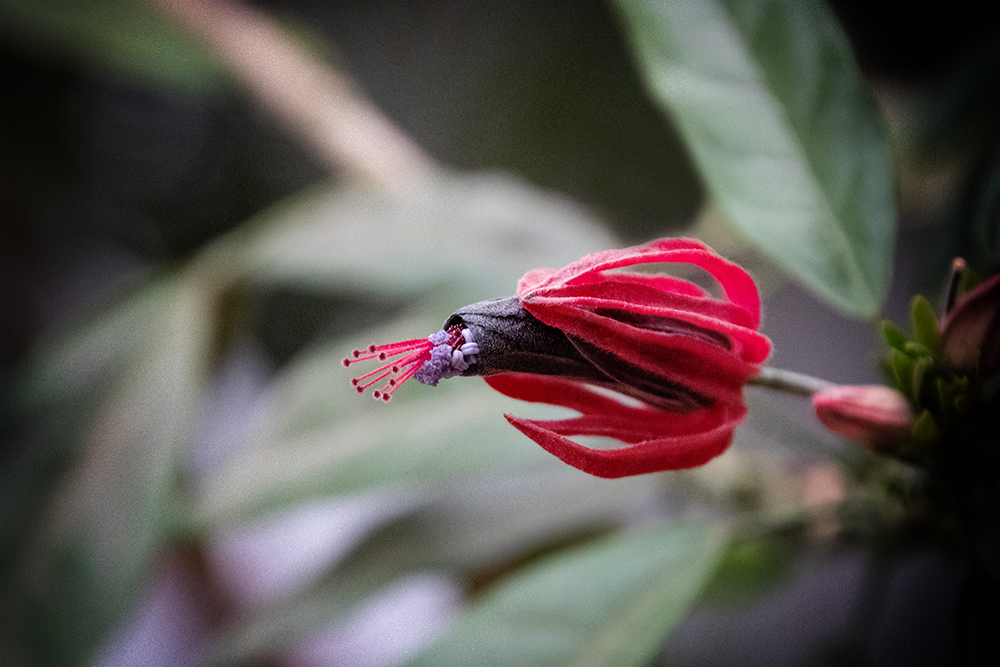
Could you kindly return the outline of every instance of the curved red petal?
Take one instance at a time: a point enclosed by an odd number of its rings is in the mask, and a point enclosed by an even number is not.
[[[524,299],[536,290],[592,280],[588,274],[628,266],[650,263],[687,263],[700,267],[714,277],[720,285],[728,299],[747,310],[752,319],[752,326],[759,326],[760,302],[756,286],[747,272],[737,265],[721,257],[704,244],[694,239],[662,239],[643,245],[617,250],[607,250],[589,255],[558,270],[547,269],[531,271],[518,283],[518,296]]]
[[[771,352],[770,340],[756,329],[733,322],[725,317],[733,313],[720,308],[706,308],[706,312],[693,312],[688,310],[641,306],[622,301],[585,297],[571,299],[532,297],[531,301],[522,301],[523,306],[539,321],[573,335],[584,337],[582,331],[589,326],[582,320],[590,320],[591,326],[602,322],[604,326],[613,327],[617,324],[629,325],[614,318],[593,312],[601,308],[625,310],[634,313],[677,319],[723,335],[733,344],[733,354],[749,364],[761,364]],[[635,341],[625,338],[609,338],[606,334],[594,330],[592,343],[616,352],[621,348],[634,345]],[[631,327],[639,331],[651,331],[640,327]],[[627,330],[620,330],[617,335],[627,334]]]
[[[528,402],[551,404],[576,410],[585,414],[613,414],[621,406],[620,402],[604,394],[594,391],[585,383],[556,376],[543,376],[526,373],[506,373],[497,375],[485,376],[484,379],[491,388],[509,397]]]
[[[596,299],[619,302],[618,307],[645,312],[654,312],[659,309],[689,313],[696,316],[723,320],[743,327],[754,328],[752,315],[742,307],[730,302],[714,299],[707,296],[664,291],[642,281],[622,280],[620,275],[613,275],[600,282],[571,285],[557,289],[541,289],[522,299],[522,303],[538,303],[559,299],[582,306],[588,305],[583,299]]]
[[[560,460],[586,473],[603,478],[616,478],[662,471],[689,468],[702,465],[725,451],[732,439],[733,431],[745,414],[745,406],[730,419],[711,430],[681,437],[669,436],[645,441],[627,447],[614,449],[592,449],[576,443],[536,422],[509,415],[504,415],[508,422]]]
[[[612,353],[623,361],[643,369],[655,375],[686,386],[699,393],[731,401],[731,395],[740,391],[747,378],[758,371],[754,361],[763,358],[769,350],[767,339],[749,330],[736,336],[738,341],[751,349],[746,359],[715,344],[685,335],[675,335],[639,328],[583,310],[556,304],[536,313],[536,308],[525,305],[531,313],[546,323]]]
[[[684,250],[710,250],[706,245],[695,239],[685,238],[669,238],[657,240],[646,244],[622,249],[611,249],[592,253],[571,263],[560,269],[535,269],[525,274],[518,286],[518,297],[533,289],[556,286],[581,278],[589,273],[638,264],[668,261],[655,258],[665,252]]]

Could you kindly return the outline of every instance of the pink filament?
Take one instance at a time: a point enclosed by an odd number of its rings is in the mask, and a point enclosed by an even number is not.
[[[382,388],[373,391],[373,398],[389,401],[393,393],[421,367],[426,360],[430,358],[430,351],[435,345],[425,338],[398,342],[376,346],[372,343],[364,351],[355,349],[350,356],[343,359],[342,363],[346,367],[358,362],[375,359],[387,363],[363,375],[351,379],[351,383],[356,389],[357,393],[362,394],[369,387],[387,378],[387,382]]]

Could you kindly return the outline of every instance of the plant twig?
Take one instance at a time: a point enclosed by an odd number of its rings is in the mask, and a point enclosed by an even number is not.
[[[762,367],[758,375],[751,377],[746,384],[772,389],[810,398],[814,393],[835,384],[824,380],[796,372],[770,367]]]

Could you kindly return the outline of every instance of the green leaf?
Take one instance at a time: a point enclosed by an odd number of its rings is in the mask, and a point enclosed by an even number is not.
[[[100,408],[79,442],[74,464],[26,539],[17,567],[16,593],[24,637],[39,664],[88,665],[96,646],[130,606],[156,549],[167,532],[178,448],[184,445],[198,405],[197,399],[211,333],[208,303],[204,292],[194,283],[178,280],[161,294],[163,300],[146,326],[121,375],[102,397]]]
[[[86,321],[36,351],[2,403],[3,418],[35,424],[31,446],[0,470],[0,572],[9,572],[9,561],[43,500],[51,491],[70,460],[80,434],[95,417],[108,390],[120,376],[148,332],[150,323],[160,316],[171,291],[165,281],[157,281],[145,286],[106,311]]]
[[[897,388],[915,400],[918,398],[912,395],[913,381],[914,361],[909,355],[902,351],[893,349],[890,354],[890,359],[896,383]]]
[[[929,378],[928,373],[932,369],[934,364],[933,359],[928,356],[924,356],[919,358],[914,362],[912,372],[912,384],[910,390],[910,394],[918,405],[924,404],[925,394],[924,387],[925,383]]]
[[[615,0],[654,100],[672,116],[717,204],[736,226],[769,257],[834,306],[854,315],[869,316],[877,312],[886,295],[891,271],[896,216],[888,142],[883,124],[858,72],[847,41],[827,6],[819,1],[783,2],[776,0]]]
[[[142,0],[45,0],[26,2],[22,0],[0,0],[0,34],[5,42],[38,57],[76,64],[81,61],[104,68],[111,72],[143,83],[170,88],[189,93],[207,94],[218,90],[224,82],[224,72],[218,61],[194,37]]]
[[[934,442],[939,438],[940,432],[938,426],[934,417],[930,410],[925,409],[915,419],[912,431],[914,438],[920,442],[927,443]]]
[[[59,338],[52,341],[33,355],[11,398],[15,410],[26,412],[49,408],[62,401],[71,400],[85,394],[98,391],[111,375],[120,369],[148,329],[150,320],[157,317],[168,299],[171,287],[168,281],[152,281],[107,309],[78,324]]]
[[[405,401],[398,398],[390,405],[378,404],[369,397],[358,397],[349,386],[343,387],[344,399],[382,408],[376,412],[362,408],[327,428],[294,437],[271,441],[263,447],[250,450],[208,481],[197,508],[198,525],[235,524],[318,497],[348,494],[392,484],[421,486],[441,483],[465,475],[483,474],[501,467],[545,464],[547,454],[504,422],[502,415],[509,402],[476,379],[460,381],[430,389],[436,396],[408,396]]]
[[[428,289],[453,284],[477,295],[474,301],[514,294],[518,278],[529,269],[544,266],[560,266],[596,250],[613,247],[616,243],[590,214],[567,199],[537,190],[509,175],[448,176],[399,196],[361,188],[320,189],[283,203],[258,217],[255,231],[247,236],[227,264],[237,268],[237,276],[253,281],[403,298]]]
[[[580,548],[548,557],[492,590],[460,616],[450,631],[411,661],[406,667],[483,665],[531,667],[584,666],[628,667],[646,665],[673,628],[680,622],[717,565],[727,541],[720,527],[693,523],[673,525],[643,533],[620,534]]]
[[[926,297],[918,294],[914,296],[911,302],[911,319],[916,340],[930,351],[937,350],[939,336],[937,318],[935,310]]]
[[[887,320],[882,321],[882,333],[890,347],[902,351],[907,342],[906,336],[890,322]]]
[[[211,665],[244,664],[270,656],[303,637],[337,621],[377,592],[410,573],[436,570],[467,580],[485,572],[502,572],[529,554],[623,522],[662,493],[662,481],[653,475],[611,482],[582,474],[561,465],[536,472],[499,475],[495,473],[469,478],[437,490],[415,510],[375,530],[342,562],[315,586],[263,608],[231,630],[213,647]]]
[[[785,550],[778,547],[777,540],[772,536],[763,535],[734,540],[728,546],[716,572],[704,592],[704,600],[720,604],[729,604],[745,602],[764,593],[786,579],[789,569],[789,557]]]

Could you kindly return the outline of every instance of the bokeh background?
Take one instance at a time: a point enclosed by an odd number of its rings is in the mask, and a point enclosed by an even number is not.
[[[816,428],[803,401],[760,397],[732,452],[701,471],[610,483],[565,470],[502,421],[502,411],[521,410],[480,387],[405,388],[390,406],[356,398],[338,361],[352,346],[429,334],[462,304],[512,293],[520,273],[536,266],[559,266],[589,251],[676,234],[695,234],[751,268],[765,295],[764,331],[775,342],[771,364],[845,383],[877,382],[874,322],[844,316],[787,277],[743,240],[712,207],[680,136],[648,97],[613,7],[596,0],[458,2],[276,0],[247,3],[291,45],[353,81],[353,93],[378,109],[446,175],[418,186],[385,177],[366,184],[334,157],[169,13],[170,2],[0,0],[0,388],[3,392],[3,630],[0,663],[15,665],[400,665],[449,628],[466,604],[540,558],[662,517],[787,517],[787,528],[730,544],[718,576],[654,657],[657,665],[949,664],[961,568],[934,540],[878,539],[896,504],[873,497],[888,472]],[[891,11],[888,3],[840,1],[830,3],[890,129],[900,212],[893,286],[883,314],[902,323],[915,290],[936,296],[951,257],[964,254],[985,273],[996,270],[998,244],[983,244],[976,221],[998,217],[1000,24],[993,9],[964,1]],[[845,505],[857,512],[817,511],[800,520],[802,509]]]

